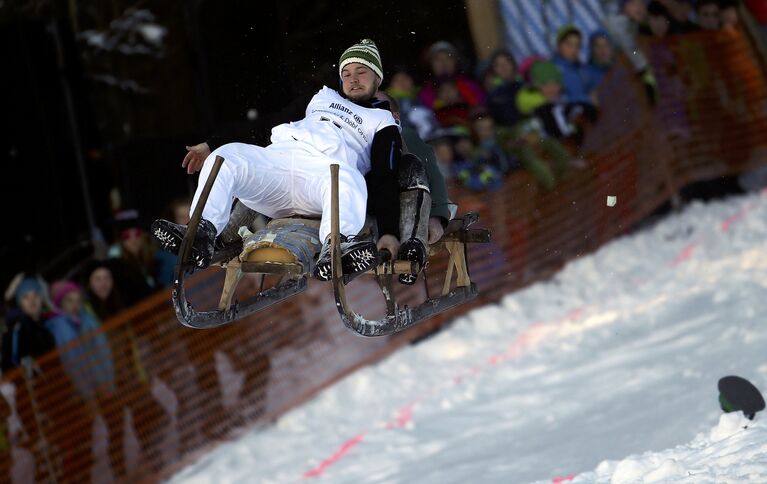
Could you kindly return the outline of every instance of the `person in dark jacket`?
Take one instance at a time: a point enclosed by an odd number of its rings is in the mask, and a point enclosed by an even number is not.
[[[110,249],[109,253],[115,282],[125,296],[125,304],[132,305],[147,297],[160,288],[157,282],[155,274],[157,263],[156,250],[152,245],[147,232],[136,210],[125,210],[115,214],[117,242]]]
[[[516,106],[516,96],[519,90],[524,84],[518,73],[517,65],[511,53],[505,49],[497,49],[489,59],[488,68],[490,72],[485,73],[493,78],[490,82],[491,88],[488,92],[487,106],[492,117],[499,126],[512,126],[519,121],[521,116]]]
[[[85,292],[87,304],[94,314],[102,321],[104,321],[115,315],[127,307],[125,297],[115,283],[112,265],[114,264],[108,260],[93,260],[87,264],[83,273],[82,281],[85,288]]]
[[[2,338],[2,354],[1,363],[2,371],[5,372],[20,365],[22,359],[26,357],[39,357],[55,348],[54,337],[44,326],[47,316],[43,304],[43,285],[35,278],[25,278],[20,283],[15,294],[16,307],[11,309],[6,316],[6,330]]]

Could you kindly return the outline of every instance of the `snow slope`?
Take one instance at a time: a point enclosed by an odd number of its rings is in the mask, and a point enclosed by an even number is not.
[[[223,446],[174,477],[173,482],[205,483],[214,482],[452,483],[597,482],[767,482],[767,428],[758,415],[754,423],[732,414],[720,421],[716,384],[721,375],[736,374],[749,379],[764,392],[767,384],[767,192],[706,204],[697,203],[638,234],[613,241],[595,254],[573,262],[551,280],[507,296],[498,304],[483,307],[457,319],[449,329],[418,345],[405,348],[378,365],[358,371],[264,431],[254,432]]]

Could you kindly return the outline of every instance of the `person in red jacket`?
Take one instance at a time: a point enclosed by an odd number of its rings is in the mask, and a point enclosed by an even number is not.
[[[458,51],[450,42],[440,41],[431,46],[428,54],[431,72],[430,78],[426,80],[419,94],[419,99],[424,106],[434,110],[440,86],[448,82],[453,83],[461,98],[470,108],[479,104],[484,104],[486,96],[477,82],[460,73],[458,69]]]

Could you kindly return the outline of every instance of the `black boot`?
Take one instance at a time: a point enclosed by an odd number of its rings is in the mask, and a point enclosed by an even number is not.
[[[401,244],[398,254],[398,259],[405,260],[417,263],[420,269],[423,270],[427,259],[427,254],[423,243],[418,238],[411,238]],[[408,274],[399,274],[398,279],[401,284],[410,285],[414,285],[417,279],[417,274]]]
[[[210,221],[201,218],[192,247],[191,259],[197,269],[206,269],[210,264],[213,256],[216,233],[216,229]],[[152,234],[158,241],[163,249],[174,254],[178,255],[182,241],[187,229],[186,225],[177,224],[163,219],[159,219],[154,221],[151,227]]]
[[[341,234],[341,240],[340,244],[342,268],[344,274],[349,275],[361,273],[373,268],[378,264],[378,253],[376,245],[370,240],[359,239],[354,236],[347,237]],[[328,237],[322,247],[314,271],[314,277],[323,281],[328,281],[332,278],[331,257],[331,248],[330,237]]]

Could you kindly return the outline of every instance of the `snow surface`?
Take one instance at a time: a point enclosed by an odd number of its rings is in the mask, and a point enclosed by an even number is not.
[[[249,433],[221,447],[173,477],[172,482],[194,483],[299,482],[368,483],[680,482],[767,482],[767,426],[762,413],[751,423],[739,413],[723,415],[718,405],[717,380],[732,373],[749,379],[764,392],[767,386],[767,191],[708,204],[696,203],[640,233],[613,241],[593,255],[573,261],[554,278],[507,296],[499,303],[474,310],[428,341],[403,349],[379,364],[356,372],[266,429]]]

